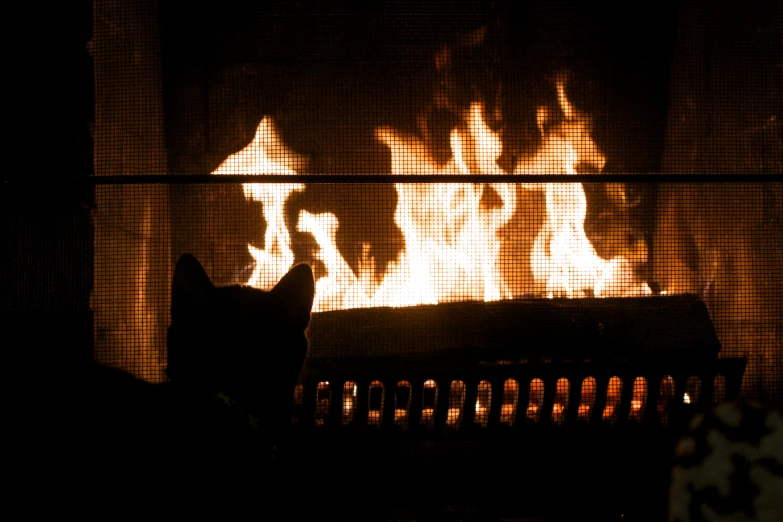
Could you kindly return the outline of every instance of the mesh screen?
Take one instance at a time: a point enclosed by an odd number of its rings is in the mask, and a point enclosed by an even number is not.
[[[780,394],[780,183],[746,177],[780,173],[779,78],[773,73],[777,10],[769,4],[736,20],[724,14],[706,20],[698,6],[661,4],[641,24],[628,24],[624,11],[572,3],[458,3],[448,5],[375,2],[362,7],[335,2],[240,4],[183,9],[175,3],[138,2],[124,6],[96,3],[94,36],[90,44],[96,72],[95,166],[97,175],[229,175],[225,183],[98,185],[96,189],[95,280],[91,304],[96,314],[96,358],[154,380],[163,378],[169,285],[172,267],[180,253],[194,253],[217,285],[245,284],[268,288],[295,262],[311,263],[320,282],[314,310],[516,298],[591,298],[694,293],[707,303],[726,356],[749,356],[744,393],[760,396]],[[281,183],[242,184],[237,175],[287,175]],[[398,183],[403,175],[441,176],[434,182]],[[580,176],[580,184],[552,177],[547,185],[523,176]],[[717,173],[731,176],[718,184],[710,181]],[[752,38],[725,37],[745,30]],[[457,176],[474,176],[469,185]]]
[[[719,10],[689,2],[656,4],[643,20],[603,3],[551,2],[369,3],[361,7],[345,2],[236,2],[200,7],[141,0],[129,3],[94,2],[91,39],[87,9],[74,13],[74,63],[92,63],[93,105],[67,113],[68,124],[86,123],[80,144],[92,143],[93,172],[69,172],[75,183],[4,186],[10,253],[4,273],[9,317],[40,314],[56,323],[72,322],[92,311],[94,358],[153,381],[163,381],[172,269],[181,253],[194,253],[216,285],[248,284],[269,289],[293,263],[311,263],[318,281],[315,313],[351,308],[530,299],[597,299],[693,294],[706,304],[725,357],[747,356],[744,395],[776,400],[783,396],[781,330],[781,226],[783,141],[781,137],[780,8],[775,2]],[[574,409],[581,403],[575,393],[565,393]],[[523,412],[524,403],[502,407]]]

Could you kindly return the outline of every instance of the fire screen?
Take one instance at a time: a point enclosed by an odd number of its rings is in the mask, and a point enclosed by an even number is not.
[[[693,1],[644,4],[644,16],[607,2],[226,2],[199,5],[150,0],[93,2],[92,36],[83,43],[94,72],[94,112],[87,112],[93,171],[59,177],[46,189],[16,177],[3,190],[9,227],[7,320],[33,317],[33,324],[59,332],[64,323],[89,328],[93,360],[155,383],[167,381],[172,275],[179,256],[192,253],[216,286],[242,285],[270,290],[295,264],[310,264],[316,280],[307,359],[290,405],[293,441],[307,458],[334,446],[310,446],[312,433],[361,446],[381,432],[427,444],[405,447],[406,455],[451,456],[463,442],[497,443],[520,459],[519,433],[538,443],[573,432],[605,447],[615,440],[655,441],[665,428],[712,404],[739,397],[783,405],[783,170],[781,8],[774,2],[715,6]],[[643,439],[602,438],[610,427],[623,427]],[[445,456],[439,478],[457,469]],[[41,253],[39,265],[30,264],[25,249]],[[628,503],[647,499],[629,486]],[[36,230],[59,245],[41,247]],[[667,479],[651,475],[657,493]],[[665,451],[648,455],[648,470]],[[72,269],[67,282],[51,275]],[[81,254],[91,269],[76,268]]]
[[[527,298],[629,298],[689,294],[706,303],[721,343],[721,356],[746,356],[745,395],[778,398],[781,390],[780,212],[781,186],[770,174],[780,173],[779,82],[763,49],[778,29],[755,12],[744,17],[759,27],[755,41],[722,46],[706,59],[696,54],[723,34],[744,35],[723,13],[708,24],[695,6],[667,4],[652,11],[648,22],[636,30],[607,6],[581,7],[551,3],[462,3],[449,7],[375,3],[360,9],[337,3],[253,4],[185,10],[163,2],[157,12],[121,11],[98,3],[92,51],[96,64],[96,175],[162,174],[211,176],[210,184],[165,182],[97,185],[95,199],[95,281],[92,294],[96,358],[152,380],[163,379],[170,273],[179,254],[194,253],[218,285],[244,284],[268,288],[296,262],[311,263],[318,279],[314,311]],[[104,26],[126,23],[133,38],[114,39]],[[743,54],[751,61],[753,76],[736,86]],[[243,182],[240,175],[277,176],[281,181]],[[134,44],[130,55],[122,42]]]

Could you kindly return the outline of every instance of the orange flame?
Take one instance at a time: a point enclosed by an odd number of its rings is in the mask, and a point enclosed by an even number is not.
[[[548,296],[582,297],[592,295],[599,297],[608,296],[649,295],[651,291],[645,283],[637,284],[631,263],[621,255],[607,261],[599,257],[583,230],[587,211],[587,201],[582,185],[578,183],[547,183],[542,187],[546,194],[547,219],[534,244],[531,255],[531,265],[536,281],[544,284]],[[605,158],[595,144],[587,131],[583,121],[567,99],[563,82],[559,80],[557,87],[559,104],[565,120],[552,130],[544,130],[549,111],[540,107],[538,117],[539,128],[542,133],[542,147],[533,159],[518,166],[514,173],[521,174],[540,174],[545,173],[575,175],[577,164],[585,164],[600,172],[605,164]],[[540,185],[524,185],[527,189],[540,190]]]
[[[255,261],[256,265],[247,285],[270,288],[290,269],[294,262],[294,256],[291,246],[290,235],[285,225],[284,210],[285,202],[292,193],[304,190],[305,184],[242,184],[246,198],[251,198],[263,204],[263,216],[267,223],[265,235],[265,249],[259,249],[248,244],[249,251]],[[283,163],[288,158],[297,158],[296,154],[287,149],[282,143],[270,119],[266,116],[259,124],[253,140],[242,150],[228,157],[212,174],[283,175],[296,175],[297,173]],[[270,157],[270,150],[278,153],[279,159]]]
[[[485,209],[480,204],[486,186],[464,184],[413,184],[397,183],[395,187],[399,198],[394,220],[404,235],[405,249],[380,286],[381,291],[375,305],[409,305],[460,300],[493,300],[512,297],[500,278],[498,268],[500,241],[497,232],[511,217],[515,209],[516,195],[514,185],[499,183],[489,185],[503,201],[500,208]],[[502,151],[500,139],[485,123],[482,115],[483,107],[476,103],[471,106],[467,129],[453,129],[450,139],[453,156],[450,162],[441,167],[426,153],[424,144],[414,138],[402,137],[395,130],[385,127],[378,129],[375,136],[391,150],[392,174],[403,176],[415,168],[415,173],[448,175],[481,174],[504,175],[496,162]],[[392,283],[388,292],[386,280]],[[395,296],[397,303],[386,296]],[[401,285],[394,285],[399,281],[406,281]],[[475,166],[473,172],[467,165]]]
[[[320,248],[314,256],[323,263],[327,274],[317,281],[314,311],[377,306],[402,306],[464,300],[498,300],[512,297],[499,269],[501,241],[498,233],[516,211],[517,186],[505,183],[479,184],[423,184],[403,183],[405,174],[465,175],[470,174],[505,175],[496,162],[502,153],[502,140],[484,121],[482,104],[473,103],[464,124],[452,130],[450,137],[452,159],[442,166],[435,162],[420,139],[403,135],[388,126],[376,129],[376,138],[390,149],[392,174],[400,176],[400,183],[394,184],[399,198],[394,218],[404,237],[404,248],[395,262],[390,263],[379,283],[374,277],[374,261],[366,256],[355,274],[336,247],[337,219],[332,213],[313,214],[301,211],[296,230],[311,234]],[[635,283],[629,261],[620,256],[606,262],[596,253],[583,229],[588,204],[581,184],[575,183],[521,184],[521,188],[546,192],[547,220],[536,238],[530,257],[534,278],[549,296],[597,296],[650,294],[648,286]],[[577,164],[589,164],[599,172],[606,162],[565,95],[563,82],[557,84],[559,106],[566,120],[546,131],[550,111],[539,108],[539,125],[543,141],[537,153],[515,167],[514,174],[576,174]],[[245,197],[261,202],[267,226],[264,249],[247,245],[257,265],[247,285],[270,288],[294,263],[290,234],[285,226],[283,207],[290,194],[304,190],[304,184],[244,184]],[[298,156],[284,146],[268,116],[260,122],[253,142],[224,161],[212,174],[242,173],[247,174],[296,175],[295,165],[302,163]],[[497,195],[501,205],[486,208],[481,199],[490,189]]]

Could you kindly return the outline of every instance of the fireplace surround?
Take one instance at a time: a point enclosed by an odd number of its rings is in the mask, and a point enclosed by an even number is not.
[[[308,477],[315,503],[359,517],[371,511],[387,518],[560,519],[594,515],[658,520],[665,511],[668,465],[675,436],[691,414],[725,398],[744,397],[779,406],[783,400],[781,236],[783,154],[780,7],[768,1],[744,11],[739,3],[671,2],[646,6],[645,17],[599,2],[477,2],[469,3],[232,2],[198,7],[165,0],[101,3],[71,14],[64,45],[46,52],[80,73],[51,100],[30,102],[75,130],[49,146],[68,164],[42,158],[47,175],[31,175],[28,167],[4,176],[3,193],[9,251],[5,257],[3,321],[9,332],[21,332],[47,358],[65,366],[88,357],[156,383],[164,380],[171,271],[178,256],[188,251],[199,258],[217,284],[269,284],[290,261],[311,263],[325,290],[310,329],[311,350],[293,406],[291,441],[279,463],[281,476]],[[589,269],[554,265],[560,229],[587,239]],[[605,483],[591,479],[598,468],[613,471]],[[417,280],[411,268],[428,267]]]

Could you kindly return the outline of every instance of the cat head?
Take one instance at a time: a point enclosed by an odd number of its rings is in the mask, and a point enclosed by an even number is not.
[[[180,382],[233,397],[246,409],[265,418],[289,411],[294,388],[308,349],[307,329],[314,297],[314,280],[311,268],[304,264],[295,266],[269,291],[243,286],[215,287],[196,258],[186,253],[180,258],[175,268],[172,286],[171,323],[168,333],[168,374],[172,382]]]

